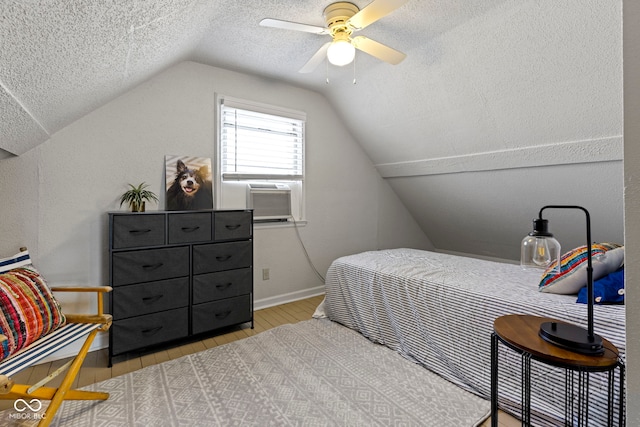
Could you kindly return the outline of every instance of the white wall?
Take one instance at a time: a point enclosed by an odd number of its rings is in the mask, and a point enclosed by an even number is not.
[[[593,241],[624,243],[623,212],[623,160],[611,161],[523,168],[508,168],[485,171],[470,170],[462,173],[438,173],[422,176],[393,177],[388,179],[389,183],[416,218],[435,246],[440,250],[463,251],[485,256],[515,260],[519,260],[521,239],[532,230],[532,222],[543,205],[568,204],[584,206],[591,214],[592,237]],[[545,211],[545,216],[550,222],[551,231],[560,242],[564,251],[586,244],[584,215],[575,211]],[[456,232],[451,232],[451,225],[456,226]]]
[[[164,154],[214,157],[216,132],[214,112],[215,92],[307,112],[306,207],[308,223],[299,229],[300,236],[316,268],[324,275],[331,261],[342,255],[380,248],[401,246],[432,248],[430,243],[323,97],[317,93],[268,80],[190,62],[180,63],[56,133],[49,141],[19,157],[0,160],[0,216],[0,253],[13,254],[19,246],[28,246],[38,267],[51,284],[106,284],[108,280],[107,245],[107,211],[119,209],[119,198],[128,183],[147,182],[160,197],[160,207],[164,202],[163,190]],[[294,228],[255,229],[255,296],[258,307],[321,292],[324,286],[308,264]],[[88,301],[65,296],[61,301],[66,311],[84,311]],[[270,280],[262,281],[261,268],[270,268]]]
[[[627,426],[640,426],[640,327],[640,289],[637,285],[640,280],[640,176],[637,169],[640,164],[640,25],[640,2],[633,0],[624,0],[624,17],[624,137],[625,191],[624,197],[625,209],[625,273],[626,323],[627,403]]]

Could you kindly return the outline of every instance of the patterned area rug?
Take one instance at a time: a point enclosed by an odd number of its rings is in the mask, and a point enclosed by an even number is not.
[[[486,419],[490,406],[488,402],[461,389],[383,346],[371,342],[358,333],[325,319],[315,319],[291,325],[284,325],[245,339],[143,369],[84,388],[109,392],[112,396],[105,402],[65,402],[51,425],[58,426],[328,426],[474,426]],[[6,414],[11,411],[6,411],[0,415],[0,423],[13,423]]]

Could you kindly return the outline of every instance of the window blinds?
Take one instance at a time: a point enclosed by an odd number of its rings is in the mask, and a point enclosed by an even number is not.
[[[265,113],[236,107],[223,102],[221,106],[221,171],[223,180],[302,180],[304,171],[304,120]]]

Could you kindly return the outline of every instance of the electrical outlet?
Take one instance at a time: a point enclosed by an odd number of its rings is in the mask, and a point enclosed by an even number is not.
[[[268,268],[264,268],[263,270],[262,268],[262,279],[265,280],[269,280],[270,276],[270,272]]]

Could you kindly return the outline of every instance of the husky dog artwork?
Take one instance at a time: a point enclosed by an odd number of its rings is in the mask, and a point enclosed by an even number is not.
[[[167,210],[180,210],[213,209],[212,183],[208,165],[201,166],[197,169],[188,167],[180,158],[176,163],[175,178],[166,191],[166,204]]]

